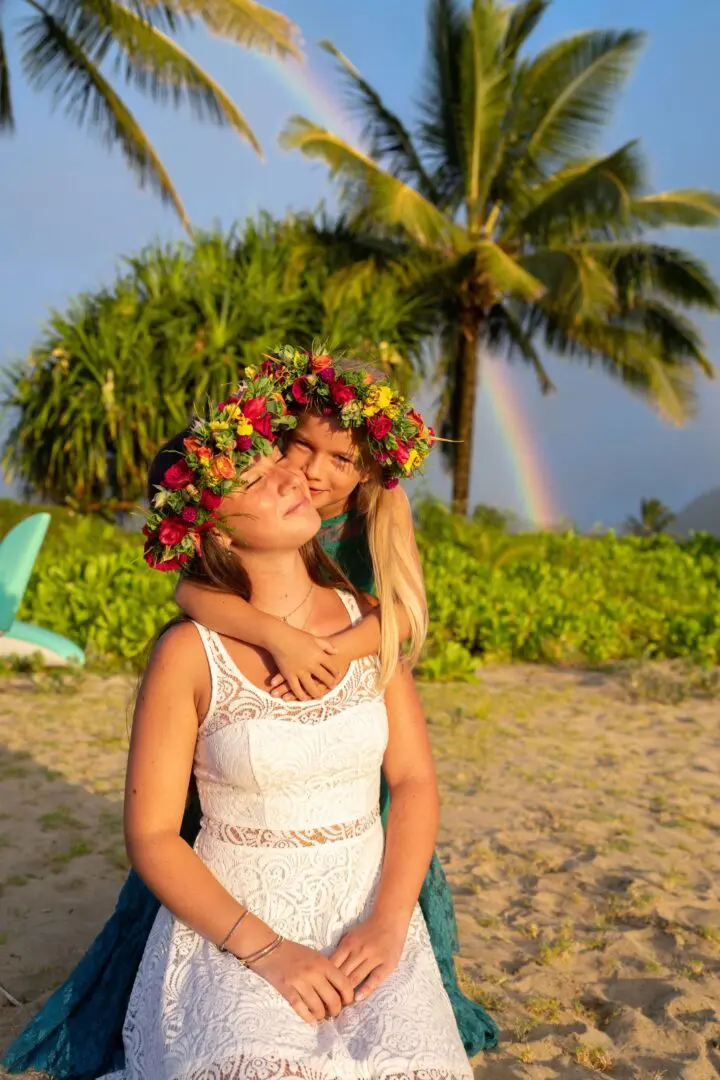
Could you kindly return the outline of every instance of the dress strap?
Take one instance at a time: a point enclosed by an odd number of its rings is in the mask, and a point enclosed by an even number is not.
[[[220,658],[217,639],[215,634],[201,623],[191,620],[201,640],[207,659],[210,677],[211,691],[207,712],[200,722],[201,728],[213,713],[216,705],[220,673],[219,666]]]
[[[346,609],[350,617],[352,626],[354,626],[361,621],[363,617],[357,599],[350,593],[343,590],[337,589],[336,592]]]

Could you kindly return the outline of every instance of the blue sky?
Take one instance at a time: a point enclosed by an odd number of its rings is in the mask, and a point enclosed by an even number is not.
[[[14,88],[18,133],[0,144],[0,364],[23,355],[39,334],[49,310],[111,278],[121,258],[154,239],[180,238],[176,219],[148,192],[140,192],[120,159],[51,110],[48,100],[27,89],[16,66]],[[700,386],[700,417],[684,429],[674,430],[598,372],[548,359],[559,393],[541,400],[531,376],[519,369],[511,370],[512,385],[527,423],[545,486],[558,510],[584,526],[621,521],[644,496],[659,496],[675,509],[720,482],[720,380]],[[720,4],[700,0],[556,0],[532,40],[537,47],[573,31],[600,26],[646,29],[649,38],[636,72],[620,102],[606,139],[608,146],[640,136],[650,159],[650,182],[655,189],[694,186],[720,190],[720,145],[716,136],[720,110],[717,81]],[[167,164],[195,225],[228,224],[264,208],[276,213],[311,206],[330,193],[323,168],[276,149],[276,137],[289,113],[300,112],[326,123],[330,118],[298,96],[272,66],[233,47],[198,36],[190,48],[246,112],[265,149],[265,164],[231,134],[200,126],[185,115],[127,96]],[[342,96],[329,59],[314,46],[326,36],[350,57],[393,108],[408,116],[421,67],[425,32],[423,0],[278,0],[277,5],[301,25],[314,79],[324,86],[333,111],[342,105]],[[525,510],[508,447],[488,400],[480,399],[472,500]],[[705,257],[720,276],[720,231],[706,233],[685,232],[671,237]],[[720,326],[704,324],[711,359],[719,360]],[[6,35],[16,27],[21,5],[5,6]],[[429,484],[444,496],[448,485],[436,468],[429,476]]]

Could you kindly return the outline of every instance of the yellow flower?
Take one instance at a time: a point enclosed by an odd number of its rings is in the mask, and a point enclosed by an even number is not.
[[[245,367],[244,372],[246,378],[251,379],[255,378],[257,374],[258,369],[254,366],[249,365]]]
[[[363,416],[370,417],[390,406],[393,396],[393,392],[391,388],[387,386],[381,386],[373,385],[368,392],[363,410]]]
[[[410,450],[408,458],[404,466],[405,472],[409,474],[421,459],[416,449]]]
[[[225,420],[223,421],[211,421],[209,426],[212,431],[219,431],[228,430],[230,426],[229,422]]]
[[[399,414],[400,410],[400,404],[392,404],[387,406],[384,410],[385,415],[389,418],[394,420]]]
[[[242,413],[241,408],[236,404],[226,406],[223,414],[226,419],[230,421],[236,420]]]
[[[242,415],[235,426],[236,435],[241,436],[251,435],[253,431],[253,427],[250,421]]]

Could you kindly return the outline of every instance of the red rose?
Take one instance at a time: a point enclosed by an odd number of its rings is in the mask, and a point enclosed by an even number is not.
[[[250,399],[242,405],[242,412],[248,420],[252,421],[262,416],[266,409],[267,400],[265,395],[260,395]]]
[[[188,556],[183,553],[166,560],[161,559],[152,549],[152,542],[148,541],[145,546],[144,553],[144,559],[151,568],[164,572],[177,570],[188,561]]]
[[[150,538],[155,536],[155,533],[153,529],[151,529],[149,525],[145,524],[143,527],[142,532],[146,537]]]
[[[255,432],[268,439],[272,439],[273,434],[270,414],[266,413],[257,419],[253,419],[252,421]]]
[[[193,481],[194,475],[193,471],[183,459],[168,468],[164,475],[164,485],[169,488],[176,490],[180,490],[184,488]]]
[[[240,435],[236,437],[235,445],[237,450],[242,451],[246,451],[250,449],[252,445],[252,436],[248,435]]]
[[[197,519],[197,509],[193,506],[185,506],[180,514],[183,521],[189,524],[194,524]]]
[[[391,490],[397,487],[399,483],[399,479],[395,477],[389,477],[383,480],[383,487],[388,490]]]
[[[293,383],[291,387],[291,393],[294,401],[300,404],[308,404],[307,384],[304,378],[298,378]]]
[[[187,526],[184,522],[176,518],[167,518],[160,526],[158,532],[159,539],[162,544],[169,547],[173,546],[182,540],[188,531]]]
[[[424,422],[422,416],[414,409],[410,409],[407,413],[407,417],[415,423],[418,428],[422,428],[424,426]]]
[[[335,410],[332,406],[324,405],[321,411],[323,416],[327,417],[335,415]]]
[[[319,371],[318,374],[320,379],[327,384],[331,385],[335,380],[335,373],[333,367],[328,367]]]
[[[221,402],[216,405],[216,407],[217,411],[221,411],[225,409],[226,408],[228,403],[226,402]]]
[[[354,388],[346,383],[341,379],[337,379],[331,386],[331,395],[335,403],[341,406],[356,398],[356,393]]]
[[[200,499],[200,504],[204,509],[213,511],[218,509],[222,500],[222,496],[213,492],[208,489],[204,489],[201,494]]]
[[[261,365],[261,372],[266,375],[272,374],[276,366],[275,362],[269,359],[265,359]]]
[[[369,430],[371,434],[376,440],[380,441],[385,438],[392,428],[392,420],[388,417],[382,414],[378,414],[368,419],[367,424]]]
[[[405,464],[409,457],[409,449],[407,445],[401,441],[398,441],[397,449],[391,451],[392,456],[399,464]]]
[[[227,400],[227,404],[237,404],[239,400],[239,394],[231,394]]]
[[[196,526],[195,533],[199,534],[203,534],[213,529],[218,516],[214,512],[206,521]]]

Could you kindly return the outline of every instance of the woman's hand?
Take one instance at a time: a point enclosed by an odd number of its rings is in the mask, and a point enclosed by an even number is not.
[[[351,1004],[354,998],[354,988],[350,979],[322,954],[308,947],[286,940],[266,958],[253,964],[250,968],[269,982],[288,1002],[302,1019],[309,1023],[314,1024],[331,1017],[337,1017],[345,1006]]]
[[[269,648],[279,671],[270,683],[271,693],[276,697],[302,701],[321,697],[334,687],[345,664],[337,655],[337,649],[329,639],[319,638],[278,621],[278,626]]]
[[[358,1002],[363,1001],[378,988],[397,966],[401,958],[407,934],[407,922],[372,914],[366,921],[353,928],[344,936],[330,960],[349,980],[355,992],[353,1001]]]

